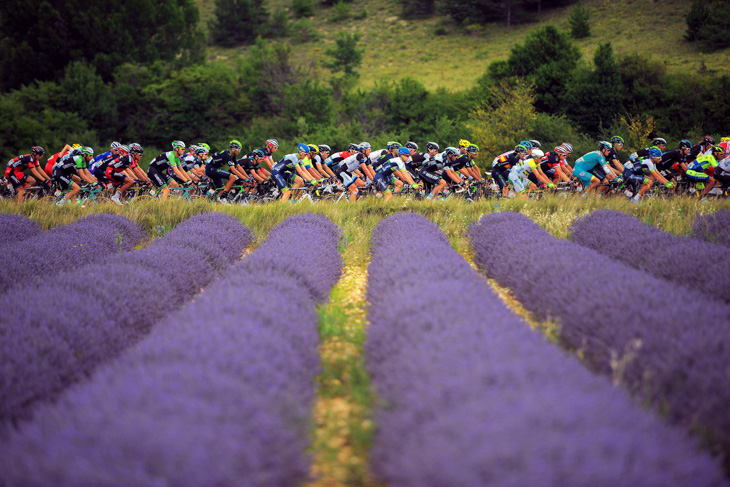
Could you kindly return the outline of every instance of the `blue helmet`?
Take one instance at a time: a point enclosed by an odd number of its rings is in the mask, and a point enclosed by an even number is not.
[[[652,158],[657,158],[662,156],[662,152],[661,151],[658,147],[654,146],[650,148],[649,149],[649,156]]]
[[[410,156],[410,149],[409,149],[405,147],[400,147],[399,150],[399,155],[404,156],[402,155],[409,156]]]
[[[298,152],[305,153],[305,154],[310,152],[309,146],[307,144],[301,143],[297,145],[297,148]]]
[[[524,146],[526,150],[529,150],[533,148],[533,144],[529,141],[525,140],[527,141],[522,141],[518,144]]]

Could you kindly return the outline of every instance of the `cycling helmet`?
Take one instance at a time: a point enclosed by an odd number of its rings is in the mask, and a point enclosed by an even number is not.
[[[310,150],[308,145],[303,143],[299,143],[297,147],[297,151],[300,153],[307,154],[311,151]]]
[[[110,150],[116,150],[122,145],[118,142],[114,141],[115,142],[112,142],[110,146]]]
[[[142,155],[144,153],[144,149],[143,148],[140,144],[137,143],[133,143],[129,145],[129,152],[131,153],[138,154]]]
[[[198,143],[197,145],[200,147],[205,148],[207,152],[210,152],[210,146],[206,143]]]
[[[467,151],[471,153],[478,153],[479,151],[479,147],[475,144],[469,144],[467,147]]]
[[[705,136],[703,139],[702,143],[705,144],[715,145],[715,141],[713,137],[709,136]]]
[[[601,150],[608,150],[612,149],[612,146],[610,142],[604,141],[600,141],[598,144],[598,149]]]
[[[712,151],[713,155],[715,153],[719,153],[723,154],[725,153],[725,149],[723,147],[715,145],[716,146],[713,146],[711,151]]]
[[[82,146],[81,144],[75,143],[76,144],[72,144],[71,147],[73,149],[81,148]]]
[[[520,144],[516,146],[515,145],[514,152],[516,154],[527,154],[527,149],[524,145]]]
[[[196,150],[197,150],[199,146],[197,145],[190,145],[188,148],[189,152],[194,154]]]
[[[229,144],[229,148],[233,150],[241,150],[242,148],[242,144],[237,140],[231,140]]]
[[[44,155],[45,151],[41,146],[33,146],[31,150],[32,153],[35,154],[42,156]]]
[[[691,149],[693,145],[692,142],[686,139],[684,139],[679,142],[679,149],[684,149],[682,148]]]
[[[120,154],[125,155],[129,153],[130,151],[130,150],[129,146],[125,145],[120,145],[120,147],[118,149],[120,153]]]
[[[611,143],[614,144],[624,144],[624,140],[622,137],[618,136],[613,136],[611,139]]]
[[[438,144],[434,142],[428,142],[426,146],[427,150],[434,150],[438,151],[440,148]]]
[[[568,155],[571,153],[565,147],[561,145],[554,148],[554,152],[560,155]]]
[[[661,151],[658,147],[654,146],[649,149],[649,156],[652,158],[660,158],[662,155]]]
[[[466,147],[470,145],[470,143],[469,141],[465,139],[461,139],[459,142],[459,146],[462,147]]]
[[[73,148],[69,153],[70,156],[72,157],[81,156],[83,155],[82,150],[81,148]]]
[[[418,150],[418,145],[415,143],[411,141],[410,141],[405,144],[405,146],[406,148],[414,150]]]
[[[80,149],[83,155],[93,156],[94,154],[93,148],[86,146],[85,146]]]
[[[325,152],[331,152],[331,149],[329,145],[323,144],[324,145],[319,145],[319,147],[318,148],[320,153]]]
[[[279,145],[278,141],[275,139],[267,139],[266,141],[266,145],[269,146],[274,147],[272,148],[278,149]]]
[[[359,146],[360,149],[363,150],[371,149],[371,144],[368,142],[361,142]]]
[[[410,151],[408,148],[404,147],[400,147],[399,150],[399,155],[402,156],[410,156]]]
[[[401,147],[400,143],[393,141],[389,141],[386,146],[388,150],[398,149]]]
[[[265,156],[264,152],[260,149],[254,149],[256,150],[252,151],[251,156],[255,158],[261,158],[265,157]]]
[[[308,144],[309,149],[310,153],[314,153],[315,154],[319,152],[318,148],[317,146],[312,144]]]
[[[532,139],[528,142],[530,142],[533,148],[540,148],[541,146],[540,142],[536,140]]]
[[[458,155],[459,151],[455,148],[453,147],[447,147],[444,151],[444,155],[448,155],[446,156],[453,155]]]
[[[544,157],[544,153],[542,150],[538,149],[533,149],[532,154],[533,158],[539,158],[537,159]]]
[[[565,143],[561,144],[568,152],[571,155],[574,150],[574,149],[572,145],[568,143]]]
[[[529,150],[533,148],[531,142],[526,140],[527,141],[522,141],[518,144],[523,146],[527,149],[525,150]]]
[[[209,153],[209,150],[202,146],[198,146],[194,153],[197,155],[201,155]]]
[[[652,144],[653,146],[664,145],[666,146],[667,144],[666,140],[663,138],[659,137],[652,139]]]
[[[352,143],[350,143],[348,147],[348,152],[355,152],[357,151],[359,147],[358,144]]]
[[[186,146],[184,142],[179,140],[174,140],[171,145],[175,149],[182,148],[182,149],[186,148]]]

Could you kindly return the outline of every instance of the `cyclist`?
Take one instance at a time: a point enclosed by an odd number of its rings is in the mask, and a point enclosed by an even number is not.
[[[290,187],[299,188],[303,186],[306,179],[310,184],[315,185],[317,181],[308,172],[304,167],[305,162],[309,155],[309,147],[303,143],[297,145],[297,153],[287,154],[272,167],[271,176],[282,195],[282,201],[288,201],[291,195]]]
[[[713,137],[709,136],[705,136],[702,141],[698,144],[692,147],[689,154],[687,158],[687,163],[692,162],[700,156],[705,155],[712,155],[712,150],[715,145],[715,141]]]
[[[308,144],[309,150],[309,157],[305,162],[304,167],[308,172],[312,176],[319,182],[324,182],[326,173],[320,173],[316,167],[315,159],[318,155],[319,149],[317,145],[312,144]]]
[[[723,155],[718,158],[718,165],[715,169],[713,176],[717,182],[721,184],[723,193],[726,193],[730,185],[730,157],[728,147],[730,140],[726,141],[723,140],[719,146],[725,151]]]
[[[606,159],[611,165],[613,170],[619,175],[623,174],[624,168],[623,164],[619,160],[618,154],[622,149],[624,145],[624,141],[622,137],[618,136],[613,136],[610,141],[612,143],[612,147]]]
[[[491,173],[493,179],[499,187],[504,197],[508,196],[509,185],[508,184],[510,170],[516,165],[526,158],[529,150],[522,144],[518,144],[514,149],[499,156],[493,161]]]
[[[126,147],[122,145],[119,149],[120,155],[113,159],[97,167],[95,171],[95,176],[98,172],[103,171],[105,176],[117,189],[110,199],[118,205],[122,205],[122,199],[126,196],[126,192],[136,181],[135,174],[139,175],[135,168],[142,172],[138,165],[140,159],[144,151],[141,145],[134,143]]]
[[[653,184],[652,180],[665,185],[668,188],[672,188],[675,183],[668,181],[662,176],[657,169],[656,165],[660,163],[662,159],[662,151],[657,147],[650,147],[648,157],[642,158],[635,163],[628,162],[623,174],[626,185],[635,195],[631,198],[632,203],[639,203],[643,195],[651,188]]]
[[[270,175],[270,172],[274,164],[273,155],[277,151],[279,147],[279,143],[277,139],[266,139],[265,146],[261,149],[265,155],[264,160],[265,164],[269,167],[266,173]]]
[[[110,150],[95,156],[92,161],[89,165],[89,169],[90,173],[94,174],[97,165],[109,158],[116,157],[119,153],[119,148],[122,144],[115,141],[110,144]]]
[[[313,159],[313,163],[314,163],[319,173],[331,179],[336,179],[336,175],[326,161],[329,159],[331,152],[331,146],[324,144],[317,146],[318,150]]]
[[[432,159],[438,154],[439,147],[437,143],[433,142],[428,142],[426,146],[426,152],[420,153],[417,152],[417,145],[411,142],[415,147],[408,147],[411,153],[410,159],[406,164],[406,169],[414,180],[414,181],[418,181],[420,178],[419,172],[421,167],[428,161]]]
[[[464,169],[466,174],[470,180],[473,179],[477,181],[481,181],[483,179],[481,175],[478,167],[474,161],[479,155],[479,147],[475,144],[469,144],[466,149],[467,153],[466,154],[467,158]],[[460,158],[465,156],[461,155]]]
[[[228,204],[227,196],[236,179],[236,159],[241,152],[242,146],[238,140],[232,140],[229,144],[229,148],[216,154],[206,162],[205,175],[210,178],[216,190],[220,190],[218,196],[218,201],[225,204]],[[229,171],[223,169],[224,164],[228,167]],[[226,180],[225,187],[223,181]]]
[[[460,153],[456,159],[452,160],[447,158],[445,162],[443,177],[448,183],[462,184],[464,182],[464,178],[473,178],[470,169],[473,165],[473,159],[478,156],[479,148],[474,144],[468,143],[466,147],[465,146],[463,154],[460,147]],[[462,139],[460,142],[468,142]]]
[[[356,202],[359,188],[367,186],[364,180],[357,176],[356,171],[366,165],[367,156],[365,155],[366,147],[363,147],[346,158],[341,160],[334,172],[338,178],[342,183],[344,190],[350,192],[349,201]]]
[[[208,149],[199,145],[192,145],[189,152],[180,158],[180,169],[194,182],[198,182],[200,178],[204,173],[204,162],[208,154]],[[174,173],[170,174],[171,171],[168,167],[168,172],[178,184],[182,184],[185,182],[177,177]]]
[[[256,183],[263,183],[268,180],[268,178],[260,167],[266,157],[267,157],[262,149],[256,149],[248,154],[245,158],[238,161],[244,171],[248,170],[248,172]]]
[[[64,157],[73,149],[82,147],[78,144],[74,144],[73,146],[66,144],[61,151],[50,156],[49,157],[43,171],[53,180],[53,167],[60,159]]]
[[[538,155],[543,153],[538,149],[533,149],[532,154],[510,168],[508,177],[514,189],[514,194],[518,194],[522,193],[526,190],[533,191],[540,187],[547,186],[551,188],[555,186],[545,175],[540,168],[541,157]],[[513,198],[513,192],[508,195]]]
[[[430,190],[426,200],[431,200],[437,197],[439,193],[447,188],[448,182],[443,176],[444,170],[446,166],[453,163],[459,156],[459,150],[453,147],[448,147],[440,154],[438,154],[424,164],[419,173],[427,191]]]
[[[605,158],[609,153],[612,147],[610,142],[602,141],[598,145],[598,150],[587,154],[578,159],[573,170],[573,175],[579,179],[584,188],[584,194],[589,194],[593,191],[597,190],[598,186],[609,178],[616,181],[617,178]],[[606,175],[605,179],[600,179],[591,172],[596,166],[601,166]],[[606,187],[602,192],[606,190]]]
[[[393,158],[383,163],[378,170],[373,180],[373,185],[379,193],[385,193],[384,201],[387,202],[392,198],[391,185],[397,182],[395,176],[405,181],[415,189],[418,187],[405,169],[405,163],[410,157],[410,150],[405,147],[399,148],[399,159]]]
[[[560,181],[570,183],[571,181],[572,170],[567,166],[566,159],[570,152],[562,145],[555,147],[553,151],[547,153],[542,159],[540,163],[540,168],[546,177],[551,180],[554,184]]]
[[[364,167],[365,174],[368,179],[372,181],[375,175],[375,170],[370,160],[370,156],[372,152],[372,148],[370,142],[361,142],[358,146],[357,150],[365,155],[367,159],[366,159]]]
[[[703,190],[698,196],[705,197],[711,191],[717,181],[709,174],[718,166],[717,157],[724,156],[724,149],[719,146],[713,146],[710,150],[710,154],[699,155],[695,160],[688,164],[686,174],[689,180],[694,182],[697,190]]]
[[[61,158],[56,164],[53,169],[53,179],[60,187],[62,191],[69,191],[63,198],[58,201],[58,204],[63,204],[69,201],[75,201],[81,187],[76,182],[82,180],[92,185],[97,185],[97,180],[88,171],[87,166],[93,159],[94,152],[92,148],[88,147],[83,147],[79,149],[73,149],[68,157]]]
[[[664,153],[660,162],[657,166],[658,172],[669,181],[676,183],[678,174],[685,174],[687,169],[687,158],[692,147],[692,143],[688,139],[684,139],[679,142],[678,149]]]
[[[25,191],[26,183],[32,186],[37,181],[47,188],[50,187],[50,179],[40,167],[39,163],[45,152],[43,148],[39,146],[33,146],[30,153],[9,160],[5,172],[5,177],[12,185],[17,192],[18,202],[22,202]],[[30,175],[26,175],[23,170],[27,168],[30,172]]]
[[[652,147],[656,147],[663,152],[666,148],[667,143],[666,140],[660,137],[657,137],[652,140],[651,146],[639,150],[629,155],[629,162],[633,164],[642,159],[649,157],[649,152]]]
[[[182,167],[182,162],[181,157],[186,155],[185,152],[186,146],[184,141],[176,140],[171,143],[173,150],[160,154],[150,162],[147,174],[155,187],[161,190],[161,199],[166,200],[169,196],[171,187],[175,188],[181,185],[188,185],[192,183],[192,179]]]
[[[386,161],[399,156],[399,149],[402,147],[400,143],[395,141],[389,141],[387,144],[386,149],[382,149],[378,151],[372,152],[370,156],[371,164],[374,171],[377,171],[380,166]]]
[[[471,144],[468,140],[464,139],[460,139],[459,144],[459,148],[458,146],[460,156],[468,154],[467,153],[467,149],[470,144]]]

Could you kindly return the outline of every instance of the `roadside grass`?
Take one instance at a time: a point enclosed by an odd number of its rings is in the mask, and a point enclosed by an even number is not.
[[[491,61],[507,59],[513,45],[523,42],[527,32],[541,25],[550,23],[565,31],[569,30],[568,17],[574,5],[543,12],[534,23],[517,25],[509,28],[502,24],[466,27],[457,25],[445,17],[439,16],[421,20],[401,19],[399,2],[383,0],[357,0],[346,4],[352,18],[334,23],[332,9],[323,7],[319,1],[314,0],[314,14],[309,20],[321,39],[305,43],[291,43],[296,50],[295,60],[305,67],[316,66],[312,75],[325,81],[330,78],[330,71],[320,65],[326,59],[325,50],[333,45],[336,34],[343,31],[362,34],[360,46],[365,49],[357,87],[366,89],[383,80],[398,80],[407,76],[418,80],[429,90],[444,88],[450,91],[459,91],[473,87],[476,81],[486,70]],[[617,56],[639,52],[663,61],[671,73],[691,73],[704,70],[726,73],[730,57],[730,48],[711,54],[700,54],[694,45],[683,40],[686,27],[685,18],[691,4],[685,0],[666,0],[659,3],[652,0],[584,0],[583,4],[591,14],[591,37],[575,41],[583,55],[584,61],[591,62],[598,44],[611,41]],[[224,49],[212,45],[209,49],[210,59],[230,60],[248,51],[246,47]],[[201,11],[201,20],[213,17],[213,0],[195,0]],[[290,9],[292,0],[269,0],[269,10]],[[436,36],[433,31],[438,27],[444,27],[448,35]]]

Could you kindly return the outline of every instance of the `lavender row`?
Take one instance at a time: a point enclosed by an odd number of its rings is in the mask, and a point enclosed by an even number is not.
[[[36,285],[15,287],[0,297],[0,422],[28,418],[37,402],[50,399],[103,362],[114,356],[146,334],[154,323],[189,299],[213,278],[215,274],[232,263],[254,239],[253,233],[230,216],[218,213],[208,213],[194,216],[178,225],[175,229],[141,250],[116,254],[106,258],[105,262],[83,266]]]
[[[165,485],[188,486],[272,486],[295,485],[306,478],[308,462],[304,454],[318,368],[316,303],[322,301],[340,274],[341,262],[337,249],[341,234],[327,218],[300,214],[273,228],[267,241],[186,306],[157,326],[146,339],[97,371],[90,381],[71,388],[56,404],[39,410],[35,421],[17,430],[0,448],[0,484],[32,486],[56,485],[153,486]]]
[[[696,290],[710,297],[730,303],[730,262],[725,258],[726,248],[720,245],[686,237],[677,236],[642,222],[630,215],[614,210],[598,210],[574,222],[571,227],[573,241],[632,267],[649,273],[655,276]]]
[[[85,217],[71,224],[57,227],[38,236],[5,246],[3,250],[3,271],[0,275],[0,292],[14,286],[49,280],[54,276],[71,267],[87,264],[103,262],[115,253],[132,249],[143,240],[144,234],[141,228],[135,223],[122,216],[114,214],[94,214]]]
[[[490,485],[503,486],[543,485],[566,486],[599,485],[722,485],[722,473],[708,456],[699,452],[682,431],[669,427],[632,403],[623,391],[613,388],[607,380],[590,374],[578,361],[560,351],[509,311],[478,274],[451,247],[440,229],[420,215],[400,214],[384,219],[374,232],[368,291],[370,325],[366,353],[374,385],[387,406],[377,413],[378,430],[372,455],[374,471],[390,486]]]
[[[627,386],[632,394],[666,412],[669,420],[694,429],[715,448],[730,452],[730,377],[724,364],[730,363],[730,330],[727,326],[730,307],[721,302],[626,266],[583,246],[553,237],[524,215],[507,212],[487,215],[469,229],[477,264],[502,285],[508,287],[526,308],[542,317],[557,318],[561,328],[561,339],[569,346],[579,349],[592,369],[613,377]]]
[[[0,246],[19,242],[41,234],[42,230],[41,226],[35,221],[21,215],[13,214],[0,214]]]
[[[712,214],[708,214],[700,216],[698,215],[693,222],[692,229],[692,233],[693,237],[710,242],[721,244],[726,246],[730,246],[730,210],[722,210]]]

